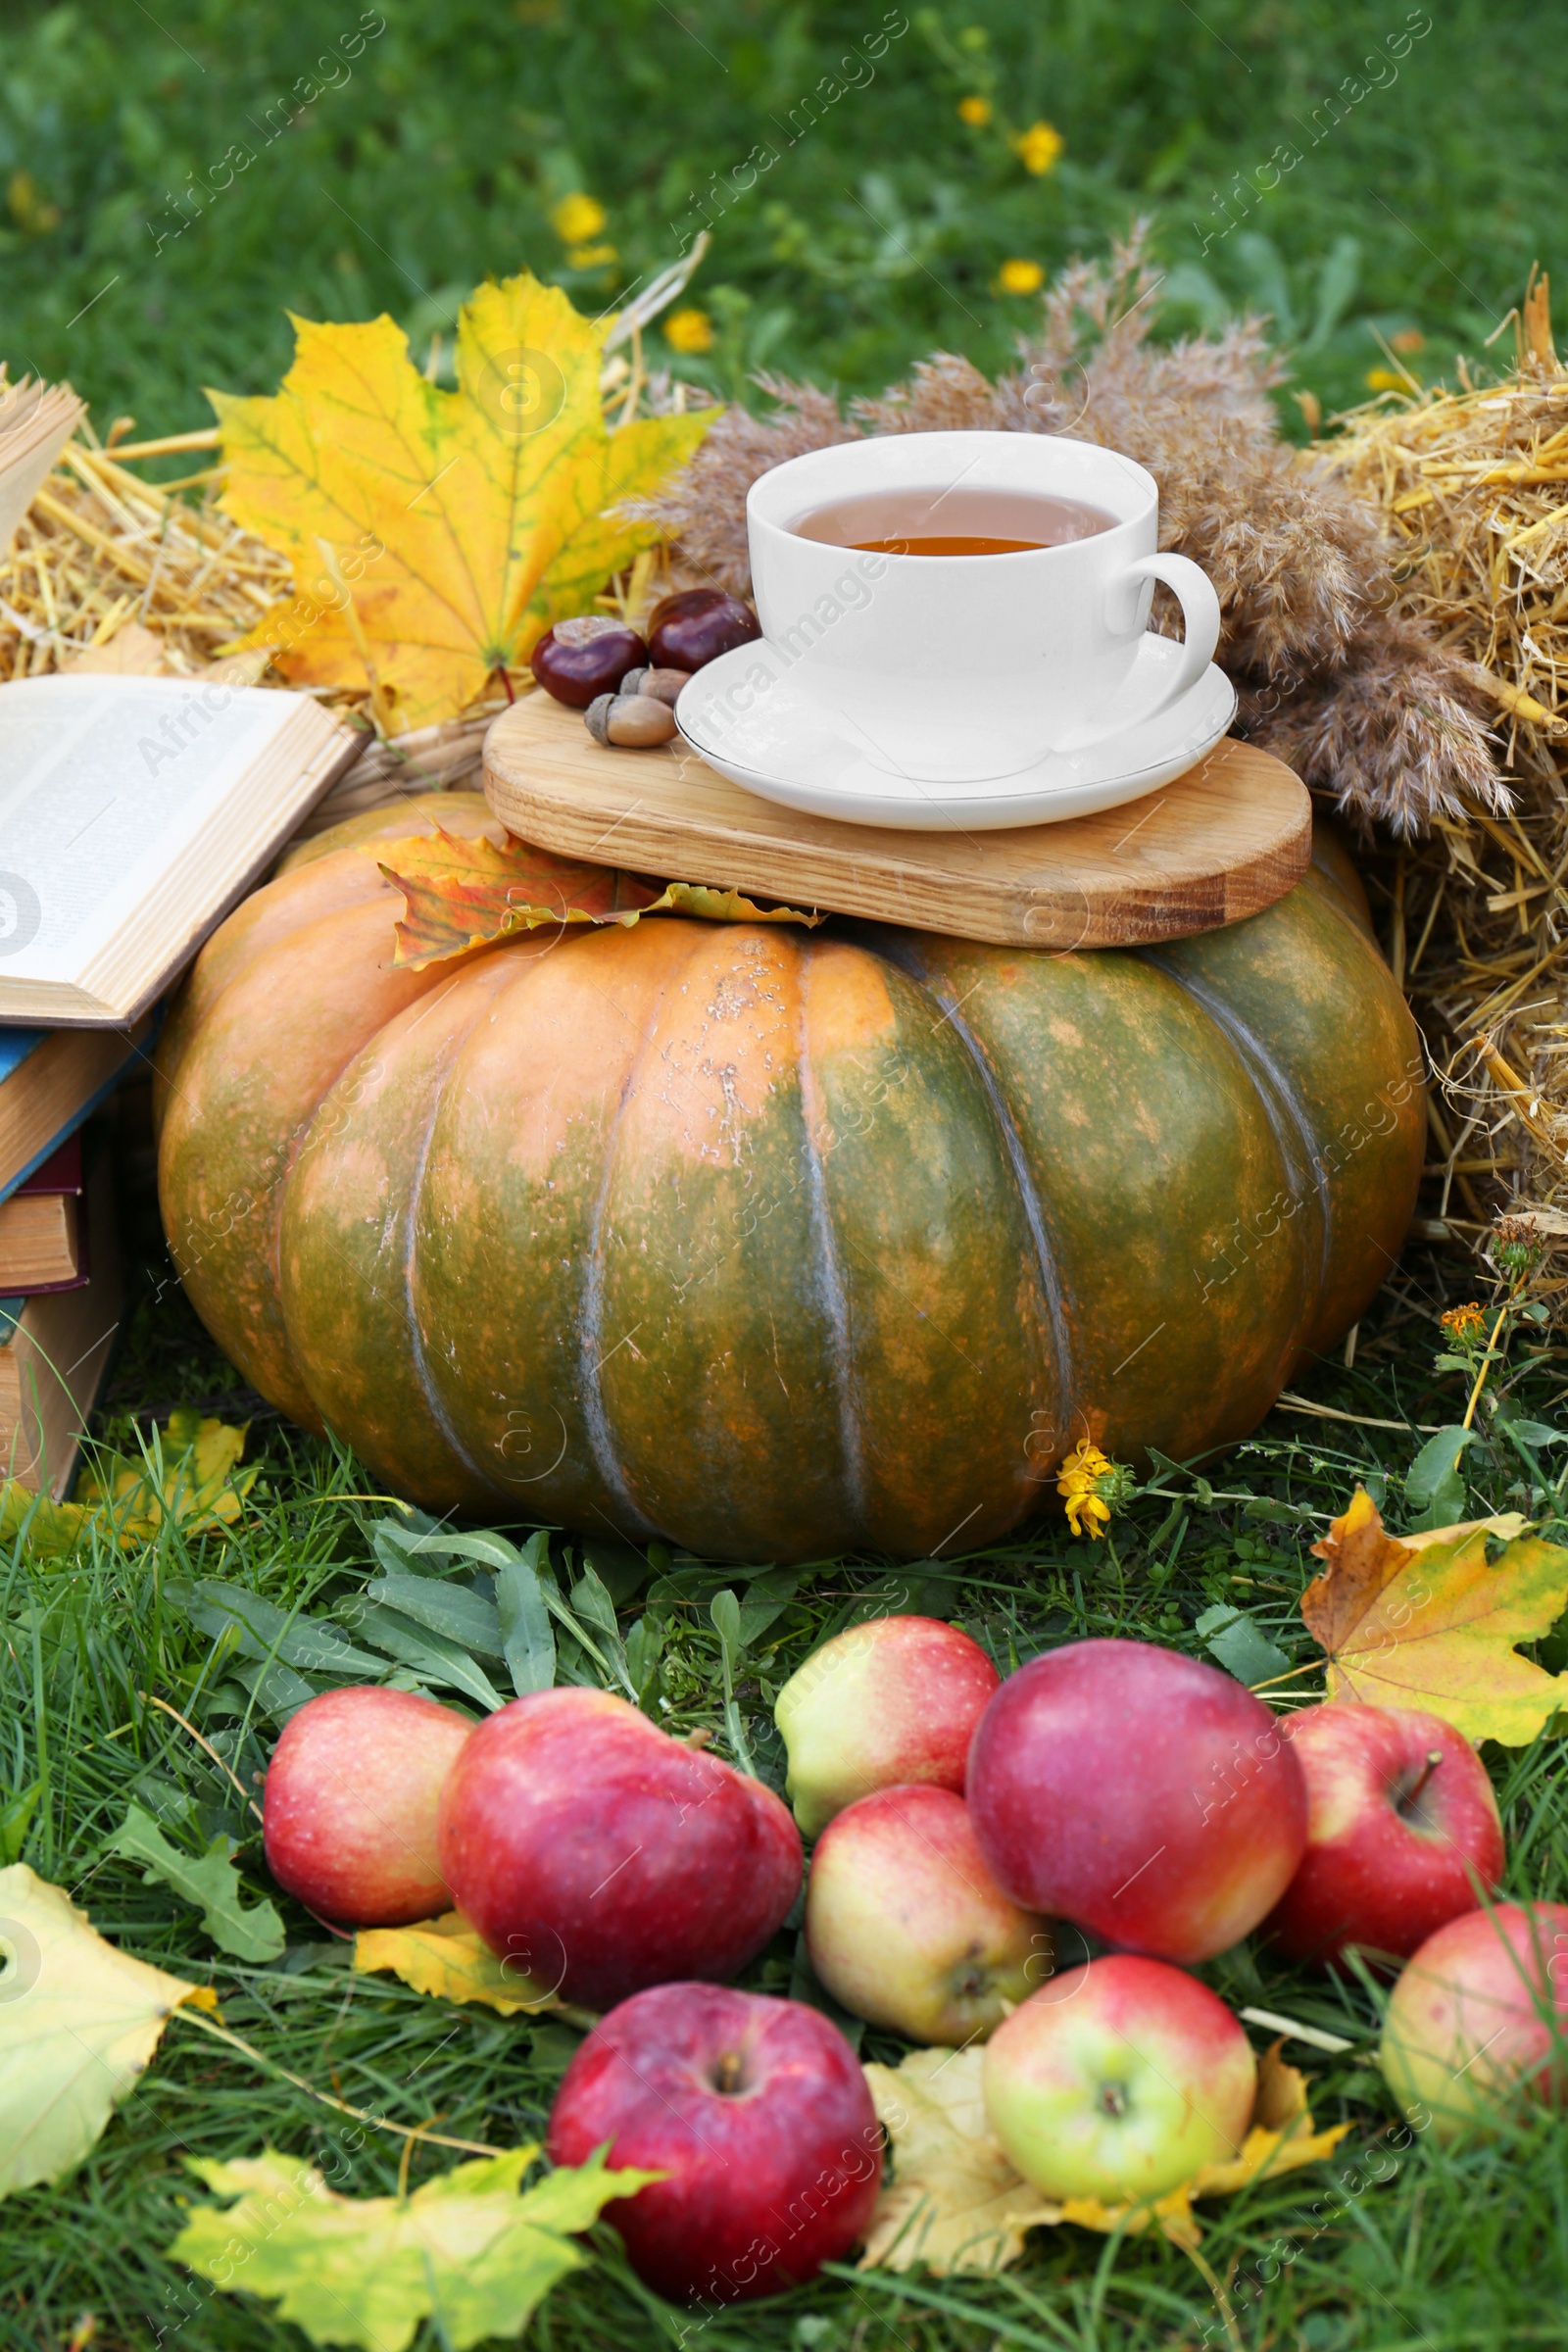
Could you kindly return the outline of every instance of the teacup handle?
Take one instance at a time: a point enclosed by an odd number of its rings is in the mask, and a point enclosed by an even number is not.
[[[1202,678],[1215,654],[1221,626],[1221,611],[1217,594],[1207,574],[1195,562],[1177,553],[1157,553],[1132,561],[1107,589],[1105,614],[1108,626],[1119,635],[1125,635],[1135,621],[1138,589],[1146,579],[1156,579],[1170,588],[1180,602],[1184,618],[1182,658],[1159,699],[1137,714],[1140,723],[1158,714]],[[1118,722],[1113,726],[1079,731],[1054,747],[1063,754],[1086,748],[1117,731]]]

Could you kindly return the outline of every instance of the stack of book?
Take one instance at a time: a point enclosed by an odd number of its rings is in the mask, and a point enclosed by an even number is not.
[[[145,1071],[156,1049],[157,1005],[210,932],[259,878],[305,814],[358,757],[365,741],[308,696],[227,685],[215,679],[66,674],[0,683],[0,1476],[62,1496],[120,1325],[121,1298],[110,1158],[75,1140],[91,1112],[125,1075]]]

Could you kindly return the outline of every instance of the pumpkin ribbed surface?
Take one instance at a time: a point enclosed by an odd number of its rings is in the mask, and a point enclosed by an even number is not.
[[[160,1175],[167,1231],[184,1283],[207,1325],[256,1389],[310,1428],[333,1430],[392,1488],[432,1508],[663,1535],[709,1556],[794,1559],[859,1546],[911,1557],[993,1540],[1036,1506],[1061,1454],[1086,1434],[1116,1455],[1192,1457],[1254,1427],[1305,1352],[1328,1346],[1362,1311],[1403,1241],[1423,1156],[1419,1043],[1341,853],[1324,846],[1308,878],[1274,908],[1226,930],[1150,951],[1056,955],[863,926],[798,928],[649,918],[636,927],[537,934],[421,973],[391,967],[398,897],[376,869],[390,831],[500,829],[473,796],[445,795],[311,857],[250,899],[209,942],[172,1016],[162,1055]]]

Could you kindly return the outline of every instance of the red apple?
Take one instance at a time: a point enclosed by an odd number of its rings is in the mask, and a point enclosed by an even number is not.
[[[452,1908],[437,1853],[437,1809],[443,1783],[475,1727],[454,1711],[416,1693],[368,1686],[332,1690],[312,1698],[288,1720],[270,1759],[264,1793],[264,1842],[269,1869],[278,1885],[323,1918],[360,1926],[392,1926],[426,1918]]]
[[[1218,1996],[1188,1974],[1159,1961],[1114,1954],[1070,1970],[1041,1988],[998,2029],[986,2050],[982,2075],[986,2112],[1005,2153],[1027,2180],[1053,2198],[1094,2197],[1110,2204],[1158,2197],[1192,2176],[1203,2164],[1234,2159],[1245,2140],[1255,2098],[1256,2064],[1243,2027]]]
[[[1532,2099],[1556,2107],[1568,2100],[1568,1905],[1544,1902],[1472,1910],[1439,1928],[1409,1960],[1393,1990],[1386,2016],[1379,2061],[1386,2081],[1411,2123],[1446,2140],[1495,2125],[1508,2106]]]
[[[1001,1678],[985,1652],[967,1635],[936,1619],[895,1615],[850,1628],[816,1649],[780,1690],[774,1715],[790,1761],[786,1787],[804,1835],[815,1838],[841,1808],[883,1788],[921,1783],[962,1791],[969,1740]]]
[[[1351,1945],[1367,1952],[1406,1958],[1446,1921],[1474,1909],[1499,1884],[1504,1858],[1502,1832],[1491,1782],[1473,1747],[1455,1728],[1428,1713],[1354,1703],[1313,1705],[1287,1719],[1281,1727],[1303,1770],[1308,1795],[1308,1844],[1300,1865],[1266,1926],[1288,1957],[1328,1965]]]
[[[980,1848],[998,1885],[1021,1907],[1071,1921],[1118,1946],[1178,1962],[1196,1963],[1227,1949],[1256,1926],[1283,1893],[1305,1851],[1307,1803],[1301,1768],[1268,1709],[1230,1675],[1158,1646],[1119,1639],[1071,1643],[1036,1658],[1009,1677],[985,1710],[970,1754],[966,1796]]]
[[[988,2033],[1053,1972],[1054,1945],[1048,1923],[1011,1903],[995,1885],[979,1852],[963,1800],[948,1789],[915,1786],[882,1790],[838,1812],[814,1848],[808,1887],[805,1935],[818,1981],[852,2013],[925,2044],[964,2044]]]
[[[803,1865],[800,1838],[785,1806],[762,1784],[665,1734],[624,1700],[600,1690],[564,1687],[518,1697],[477,1727],[444,1791],[438,1839],[442,1866],[458,1905],[489,1944],[536,1982],[598,2008],[673,1978],[724,1979],[742,1967],[777,1930],[799,1889]]]
[[[574,2056],[559,2088],[548,2130],[548,2152],[557,2165],[580,2165],[608,2141],[610,2165],[663,2171],[668,2178],[606,2208],[640,2278],[672,2301],[720,2303],[765,2296],[813,2278],[824,2263],[844,2256],[865,2232],[880,2185],[882,2134],[860,2067],[841,2034],[819,2012],[803,2004],[687,1982],[642,1991],[607,2015]]]

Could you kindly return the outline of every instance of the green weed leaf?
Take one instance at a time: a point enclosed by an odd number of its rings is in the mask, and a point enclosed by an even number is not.
[[[110,1850],[127,1861],[143,1864],[143,1884],[163,1883],[183,1899],[201,1908],[204,1931],[221,1950],[255,1964],[275,1959],[284,1949],[285,1936],[281,1918],[270,1899],[246,1908],[240,1877],[232,1862],[233,1842],[220,1835],[198,1861],[179,1851],[167,1840],[151,1816],[132,1803],[122,1825],[110,1843]]]

